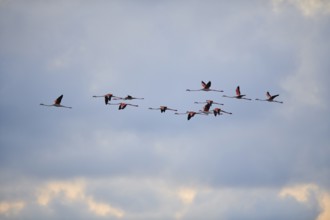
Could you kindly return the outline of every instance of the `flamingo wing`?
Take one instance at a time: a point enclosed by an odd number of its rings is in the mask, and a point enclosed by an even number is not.
[[[236,91],[236,95],[239,96],[241,95],[240,88],[241,87],[237,86]]]
[[[105,100],[105,104],[107,105],[110,99],[109,96],[105,95],[107,96],[104,96]]]
[[[120,102],[119,107],[118,109],[121,110],[125,108],[126,108],[127,104],[125,103],[121,103]]]
[[[208,103],[204,106],[203,111],[208,112],[211,106],[211,105],[212,104]]]
[[[272,98],[273,99],[279,96],[279,94],[275,95],[273,95]]]
[[[63,94],[57,98],[54,102],[55,104],[59,105],[60,104],[63,97]]]
[[[270,98],[273,97],[271,95],[267,90],[266,95],[269,99]]]
[[[206,85],[206,87],[204,88],[209,89],[211,86],[211,81],[209,81]]]

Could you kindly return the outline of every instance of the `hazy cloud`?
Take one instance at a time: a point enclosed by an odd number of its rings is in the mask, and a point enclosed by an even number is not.
[[[0,215],[10,216],[13,215],[18,214],[25,206],[25,202],[21,201],[16,201],[12,202],[6,201],[1,201],[0,204]]]
[[[310,17],[316,16],[320,14],[323,14],[328,15],[330,12],[330,4],[328,1],[324,0],[273,0],[276,10],[280,10],[278,9],[286,6],[282,6],[287,4],[295,7],[300,10],[303,15]]]
[[[86,195],[85,188],[85,182],[82,180],[74,180],[72,181],[56,181],[47,183],[45,186],[38,189],[38,193],[37,200],[39,205],[44,206],[50,206],[50,202],[55,199],[63,200],[67,200],[71,202],[80,202],[85,203],[89,210],[96,215],[103,216],[108,216],[110,215],[115,217],[120,218],[124,216],[124,212],[122,210],[113,207],[109,204],[95,201],[92,196]]]

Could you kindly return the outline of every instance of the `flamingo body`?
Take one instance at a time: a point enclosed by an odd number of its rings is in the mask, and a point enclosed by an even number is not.
[[[122,102],[120,103],[110,103],[107,105],[118,105],[118,110],[122,110],[126,108],[128,106],[138,107],[138,105],[131,104]]]
[[[160,113],[165,113],[166,110],[177,111],[176,109],[172,109],[167,107],[168,106],[161,106],[158,108],[151,108],[151,107],[148,109],[153,110],[159,110],[162,112]]]
[[[62,97],[63,99],[63,93],[62,95],[57,98],[58,99],[55,99],[53,104],[49,105],[41,103],[39,104],[43,106],[53,107],[57,107],[70,108],[70,109],[73,107],[69,107],[67,106],[61,105]]]
[[[92,97],[96,98],[100,97],[104,97],[105,104],[107,105],[112,98],[119,98],[110,93],[107,94],[103,95],[95,95]]]
[[[223,95],[223,97],[232,98],[240,99],[251,100],[250,98],[245,98],[246,95],[241,94],[240,89],[239,85],[238,87],[237,85],[236,92],[236,96],[231,96]]]
[[[141,98],[130,96],[132,95],[127,95],[127,96],[123,98],[119,97],[113,99],[118,100],[129,100],[138,99],[142,100],[145,98]]]
[[[185,114],[187,114],[187,120],[189,120],[197,114],[208,115],[203,112],[188,111],[185,113],[174,113],[178,115]]]
[[[204,102],[195,102],[195,104],[205,104],[204,109],[203,107],[203,111],[207,111],[205,112],[209,111],[209,110],[212,105],[212,104],[223,105],[225,104],[215,102],[212,100],[207,100]]]
[[[218,90],[209,88],[211,87],[211,81],[209,81],[206,83],[203,81],[201,81],[202,88],[200,89],[193,89],[195,90],[191,89],[186,89],[186,91],[210,91],[223,92],[223,90]]]
[[[279,94],[273,95],[271,95],[267,90],[266,95],[267,98],[265,99],[258,99],[258,98],[255,100],[262,101],[274,102],[281,103],[282,105],[283,101],[279,101],[275,100],[274,99],[279,96]]]

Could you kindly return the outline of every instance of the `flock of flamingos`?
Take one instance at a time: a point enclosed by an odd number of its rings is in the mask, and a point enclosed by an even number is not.
[[[175,114],[180,115],[187,115],[187,120],[189,120],[197,114],[206,115],[212,114],[215,116],[225,114],[233,114],[230,112],[225,111],[222,109],[217,107],[211,110],[211,107],[213,104],[218,105],[223,105],[222,103],[218,103],[211,100],[207,100],[204,102],[194,102],[197,104],[205,104],[202,110],[197,111],[187,111],[182,113],[178,113],[176,109],[170,108],[166,106],[161,106],[156,108],[150,107],[147,109],[154,110],[160,110],[161,113],[165,113],[167,110],[171,111],[175,111]],[[93,96],[94,98],[103,97],[106,105],[119,105],[118,109],[121,110],[125,109],[128,106],[138,107],[138,105],[128,103],[123,101],[118,103],[111,103],[110,100],[126,100],[141,99],[145,98],[139,98],[129,95],[125,97],[117,97],[110,93],[103,95],[97,95]],[[187,89],[188,92],[195,91],[205,91],[224,92],[223,90],[211,89],[211,81],[207,82],[201,81],[202,88],[198,89]],[[265,99],[259,99],[257,98],[254,100],[263,101],[280,103],[282,104],[284,102],[275,100],[275,98],[279,96],[279,94],[275,95],[271,95],[267,90]],[[41,103],[42,106],[54,107],[73,108],[71,107],[62,105],[61,103],[63,96],[62,94],[55,100],[53,104],[49,104],[49,105]],[[247,98],[245,94],[241,94],[239,85],[236,89],[236,95],[231,96],[223,95],[223,97],[230,98],[242,99],[247,100],[251,100],[253,99]]]

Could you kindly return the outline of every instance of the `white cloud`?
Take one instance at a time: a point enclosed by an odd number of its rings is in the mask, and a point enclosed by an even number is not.
[[[85,190],[85,181],[81,180],[76,180],[72,181],[55,181],[47,183],[45,186],[40,188],[38,193],[37,200],[38,204],[42,206],[49,206],[51,201],[55,199],[64,200],[71,202],[80,202],[85,203],[90,211],[96,215],[101,216],[107,216],[111,215],[120,218],[124,216],[124,212],[122,210],[115,208],[108,204],[100,202],[96,202],[92,196],[87,196]]]

